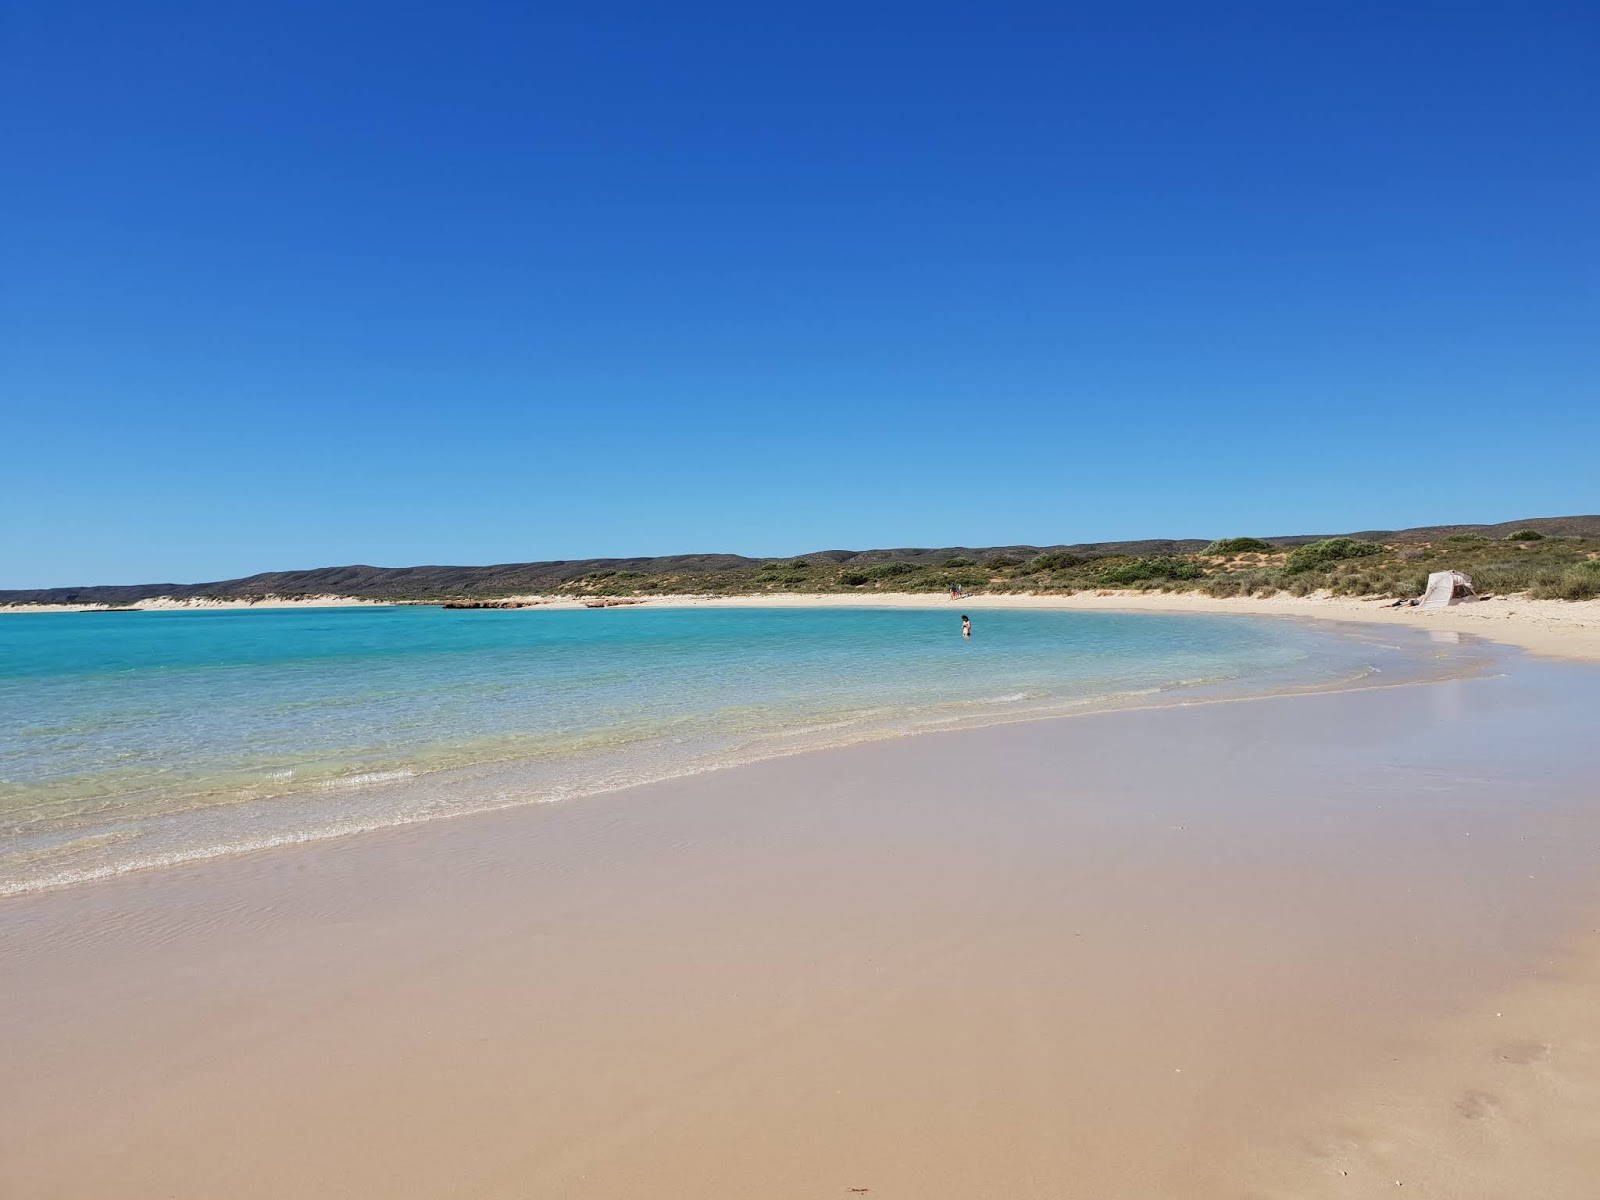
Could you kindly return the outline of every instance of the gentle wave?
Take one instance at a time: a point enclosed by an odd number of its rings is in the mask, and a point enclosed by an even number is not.
[[[948,637],[944,615],[837,610],[831,613],[645,612],[482,623],[415,609],[374,626],[369,615],[339,618],[336,639],[291,618],[255,613],[205,637],[120,650],[149,661],[108,683],[106,672],[67,670],[0,682],[0,710],[35,714],[29,733],[1,746],[0,896],[514,805],[545,804],[807,751],[885,738],[1115,708],[1360,685],[1380,674],[1393,683],[1462,668],[1466,653],[1421,655],[1291,623],[1229,618],[1129,618],[1110,614],[986,613],[973,644]],[[253,634],[250,652],[283,658],[248,668],[228,662],[242,631]],[[165,635],[206,618],[197,613],[157,622]],[[84,627],[61,626],[68,643]],[[366,647],[350,662],[351,641]]]
[[[315,788],[326,790],[330,789],[362,787],[369,785],[416,777],[417,772],[410,770],[394,770],[390,771],[367,772],[355,775],[318,781],[314,784]]]

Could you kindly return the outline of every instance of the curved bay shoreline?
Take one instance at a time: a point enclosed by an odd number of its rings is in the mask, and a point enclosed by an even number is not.
[[[1535,600],[1520,596],[1498,597],[1439,610],[1389,608],[1391,602],[1329,597],[1217,598],[1186,592],[1100,591],[1071,594],[977,594],[954,601],[942,594],[890,594],[857,596],[832,594],[714,597],[650,597],[644,601],[649,606],[872,606],[928,608],[1027,609],[1291,617],[1469,634],[1546,656],[1600,662],[1600,601]],[[552,604],[567,604],[564,600],[541,598]]]
[[[28,1082],[0,1099],[0,1183],[20,1194],[277,1195],[290,1191],[396,1196],[827,1194],[1052,1196],[1073,1188],[1108,1197],[1366,1197],[1406,1190],[1477,1200],[1519,1192],[1579,1200],[1600,1166],[1589,1131],[1600,1117],[1600,1046],[1593,1020],[1600,954],[1592,939],[1600,813],[1582,748],[1600,671],[1511,656],[1506,673],[1429,684],[1088,714],[829,749],[589,797],[583,804],[508,809],[142,874],[0,903],[0,933],[13,968],[0,995],[0,1074]],[[1475,612],[1380,613],[1365,618],[1495,638]],[[1127,597],[967,597],[964,607],[1126,607]],[[1349,619],[1311,602],[1253,615]],[[870,601],[949,606],[944,597],[872,597]]]
[[[684,595],[639,597],[637,607],[969,607],[975,609],[1039,608],[1068,610],[1290,616],[1468,633],[1551,657],[1600,661],[1600,601],[1536,600],[1515,594],[1440,610],[1394,609],[1389,601],[1327,596],[1252,598],[1215,598],[1191,592],[1101,591],[1066,594],[974,594],[953,602],[942,593],[774,593],[758,595]],[[390,603],[348,597],[326,596],[298,599],[268,597],[258,601],[185,600],[143,600],[123,611],[239,610],[365,606],[384,607]],[[586,607],[586,601],[569,596],[532,594],[504,597],[532,608],[573,609]],[[0,605],[0,614],[112,611],[96,605]]]
[[[0,899],[96,883],[146,871],[170,870],[201,861],[239,857],[524,805],[577,801],[654,782],[695,777],[756,762],[896,738],[1124,711],[1420,685],[1497,670],[1502,652],[1481,638],[1438,646],[1414,630],[1381,639],[1359,625],[1307,630],[1322,635],[1307,644],[1338,647],[1345,660],[1335,675],[1325,665],[1299,679],[1271,672],[1230,677],[1175,679],[1159,686],[1135,686],[1088,695],[948,698],[895,713],[881,706],[833,719],[808,714],[796,726],[745,732],[743,739],[716,738],[697,751],[680,732],[666,758],[657,738],[564,757],[500,755],[450,763],[424,757],[368,765],[358,774],[241,791],[239,782],[186,798],[174,811],[140,811],[85,827],[72,826],[67,840],[47,824],[29,830],[0,861]],[[71,857],[80,844],[95,852],[91,859]],[[895,605],[820,607],[894,609]]]

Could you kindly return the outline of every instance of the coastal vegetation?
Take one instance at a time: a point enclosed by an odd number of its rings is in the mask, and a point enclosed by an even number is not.
[[[816,552],[798,557],[759,559],[713,554],[649,558],[539,562],[479,567],[344,567],[266,574],[222,583],[51,589],[0,594],[0,604],[87,604],[123,606],[148,598],[231,601],[341,595],[378,601],[430,603],[484,601],[535,595],[591,600],[662,595],[872,594],[924,592],[1065,594],[1096,590],[1194,591],[1220,597],[1323,594],[1398,598],[1420,595],[1430,571],[1456,569],[1471,575],[1480,594],[1522,593],[1537,598],[1580,600],[1600,597],[1600,517],[1568,517],[1485,526],[1452,526],[1323,537],[1228,537],[1216,540],[1154,540],[1047,547],[1025,546]]]
[[[1235,537],[1222,539],[1212,543],[1206,550],[1206,554],[1237,554],[1254,552],[1267,553],[1273,551],[1273,545],[1261,539],[1252,537]]]
[[[983,560],[952,554],[924,563],[904,557],[873,563],[814,563],[802,569],[787,561],[706,572],[635,573],[626,579],[604,571],[585,574],[553,589],[557,595],[856,593],[944,592],[959,586],[963,594],[1069,593],[1098,590],[1194,591],[1219,597],[1326,594],[1396,598],[1420,595],[1430,571],[1456,569],[1472,575],[1481,594],[1525,593],[1537,598],[1579,600],[1600,597],[1600,536],[1543,536],[1534,540],[1448,534],[1432,540],[1383,542],[1366,538],[1336,537],[1287,546],[1252,538],[1223,539],[1196,550],[1137,555],[1112,551],[1049,551],[1030,556],[994,555]]]
[[[1382,554],[1386,548],[1378,543],[1345,537],[1322,540],[1294,548],[1286,557],[1284,569],[1287,574],[1299,574],[1311,571],[1324,570],[1336,562]]]

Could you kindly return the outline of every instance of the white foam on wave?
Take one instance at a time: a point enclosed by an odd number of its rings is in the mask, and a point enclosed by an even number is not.
[[[906,710],[878,705],[813,717],[807,724],[754,729],[747,726],[686,736],[680,731],[632,747],[579,740],[563,749],[582,752],[435,770],[426,767],[362,772],[302,783],[285,795],[262,795],[258,805],[205,812],[226,825],[193,829],[188,813],[169,813],[141,823],[136,845],[119,844],[115,862],[102,852],[91,862],[32,863],[38,873],[5,879],[16,858],[0,859],[0,897],[66,886],[142,871],[526,804],[550,804],[629,787],[833,747],[954,728],[972,728],[1104,709],[1187,702],[1192,688],[1241,682],[1232,675],[1196,675],[1113,691],[1066,696],[1031,690],[954,699]],[[1353,675],[1285,687],[1239,688],[1239,694],[1194,696],[1196,702],[1386,683],[1374,664],[1365,664]],[[279,781],[296,776],[293,769],[263,772],[258,776]]]
[[[330,789],[360,787],[378,783],[391,782],[415,777],[417,772],[410,770],[396,770],[398,771],[369,772],[317,782],[315,786],[320,789]]]
[[[176,866],[258,851],[313,842],[365,832],[372,832],[406,822],[390,820],[351,823],[327,828],[315,828],[254,838],[246,838],[164,852],[158,852],[113,863],[107,863],[81,868],[64,868],[50,875],[30,880],[0,881],[0,898],[93,882],[151,869]]]

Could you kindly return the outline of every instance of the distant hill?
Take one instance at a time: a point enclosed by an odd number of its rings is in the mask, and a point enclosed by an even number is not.
[[[709,582],[771,564],[792,562],[793,558],[754,558],[725,554],[695,554],[658,557],[602,558],[473,566],[381,567],[358,565],[263,573],[239,579],[189,584],[92,585],[24,590],[0,590],[0,604],[74,604],[121,605],[159,597],[245,599],[272,596],[336,595],[378,600],[430,600],[550,592],[574,580],[620,574],[672,578],[681,584],[703,575]],[[893,561],[935,567],[954,560],[1029,559],[1041,554],[1068,554],[1086,558],[1193,554],[1207,547],[1210,539],[1151,539],[1066,545],[825,550],[795,557],[816,564],[868,567]],[[1434,542],[1451,535],[1474,534],[1495,540],[1519,529],[1533,529],[1549,537],[1600,537],[1600,515],[1522,519],[1490,525],[1456,525],[1352,532],[1348,536],[1393,544]],[[1270,544],[1287,548],[1337,534],[1265,536]],[[1227,530],[1218,536],[1236,536],[1249,531]]]

